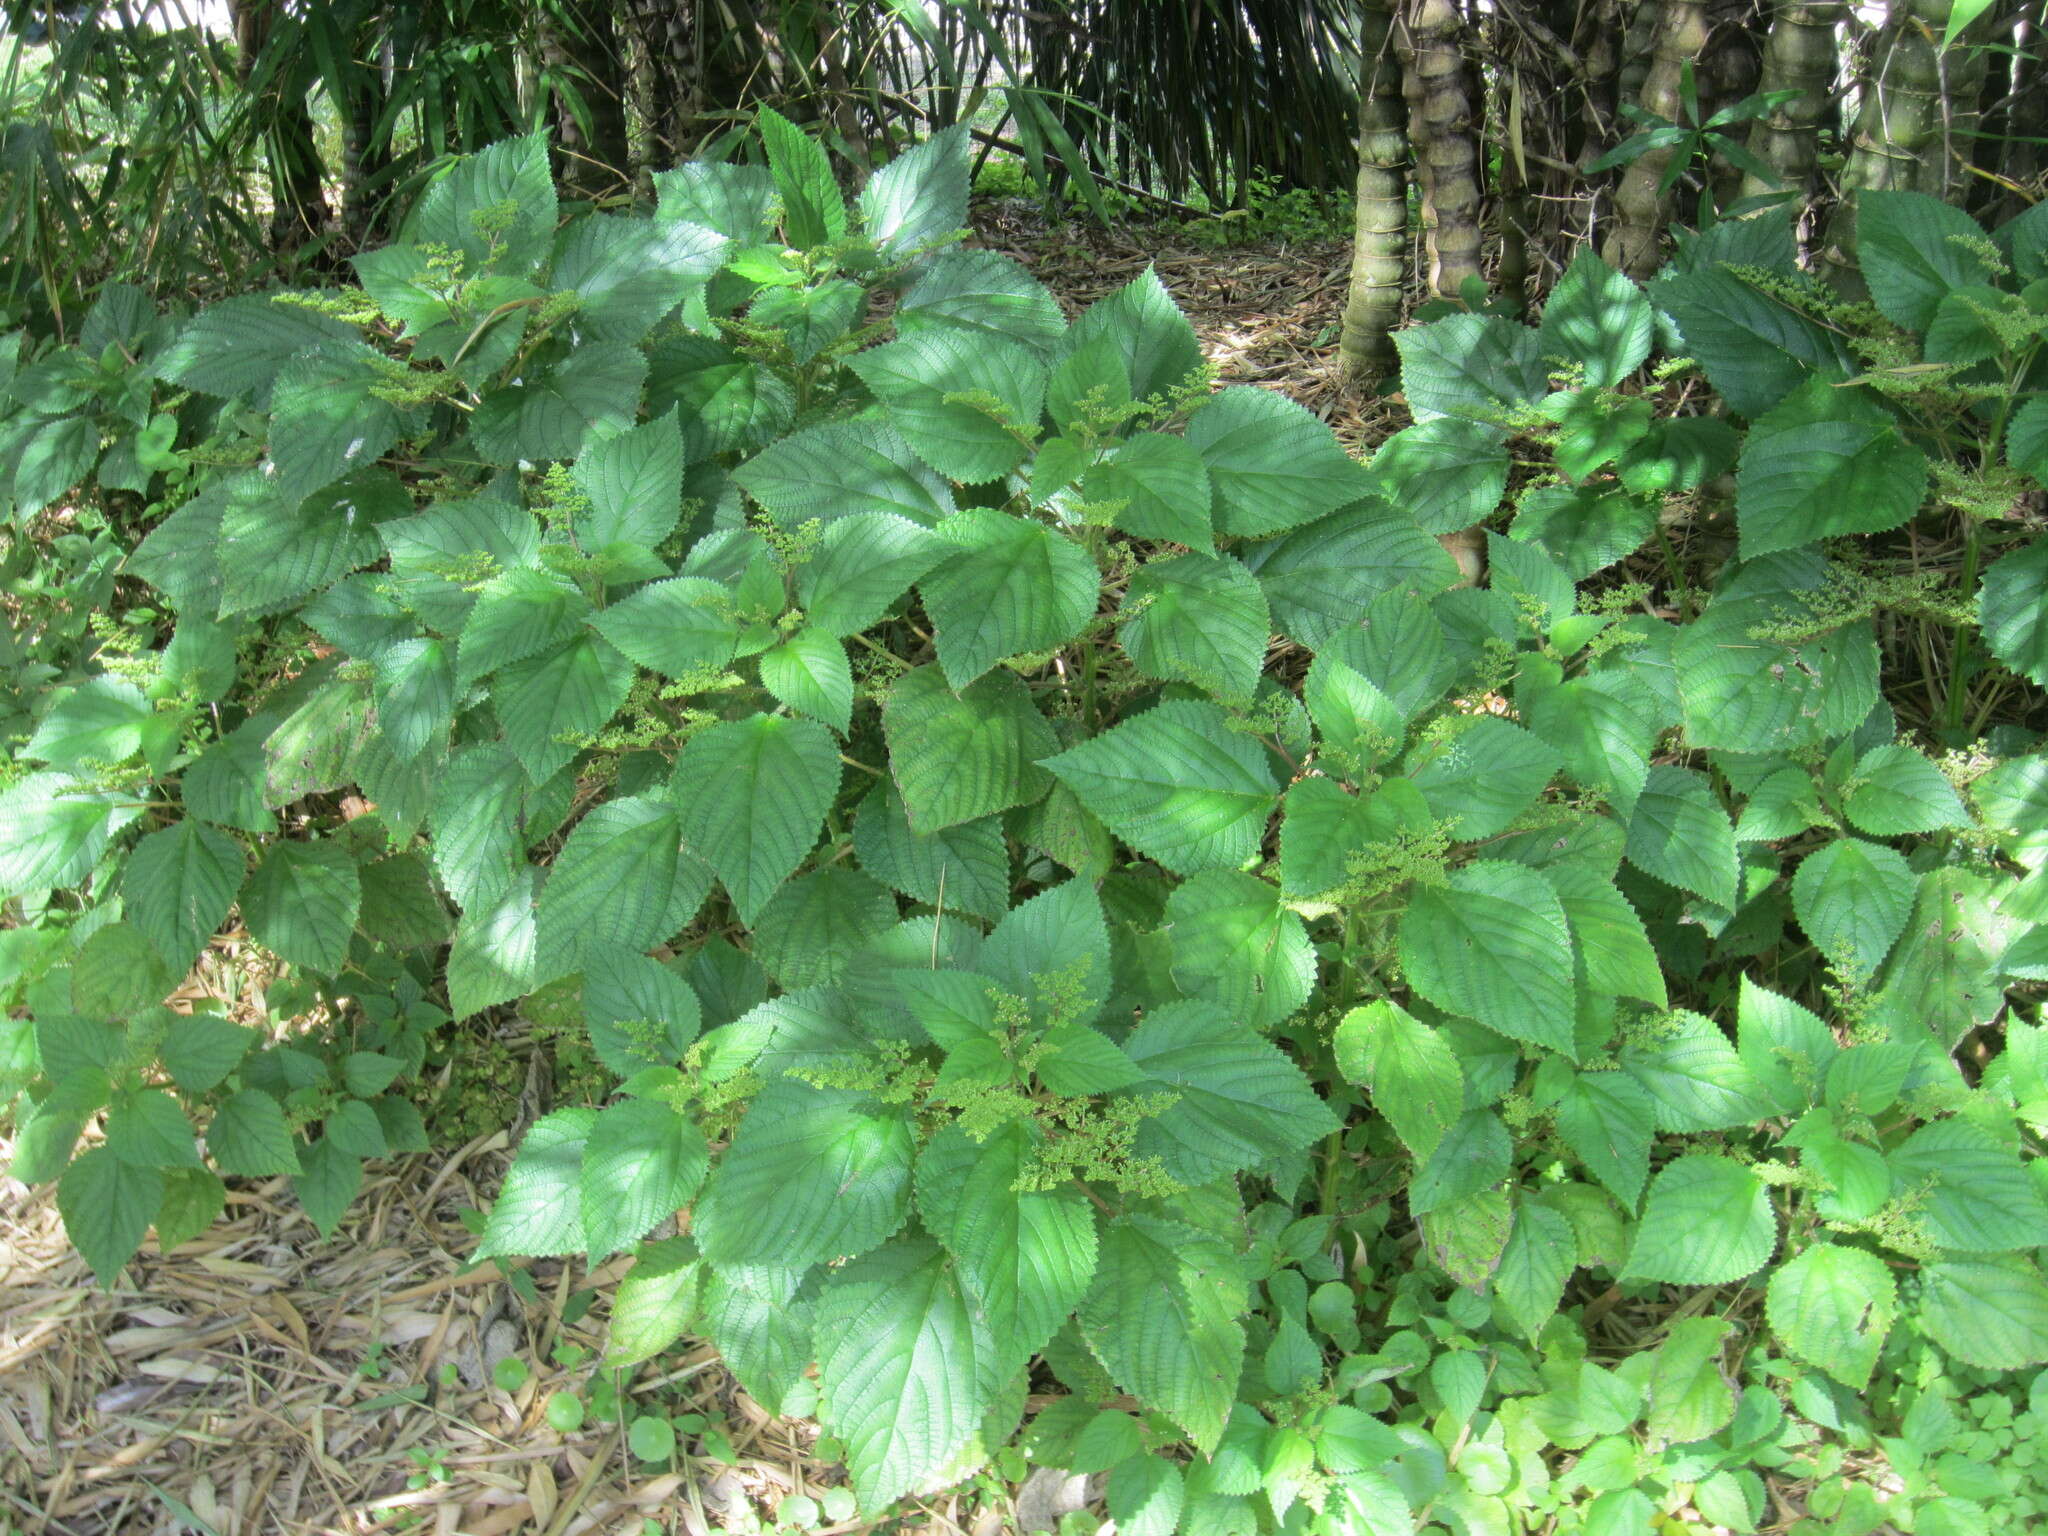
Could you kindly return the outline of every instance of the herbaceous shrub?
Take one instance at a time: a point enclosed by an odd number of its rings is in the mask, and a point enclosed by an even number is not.
[[[1014,1458],[1028,1389],[1059,1389],[1022,1435],[1025,1455],[1107,1475],[1107,1508],[1129,1532],[1537,1527],[1642,1530],[1659,1507],[1751,1527],[1764,1509],[1756,1468],[1821,1468],[1799,1430],[1954,1372],[2048,1361],[2048,1201],[2026,1155],[2043,1117],[2048,759],[2017,729],[1934,759],[1902,735],[1884,695],[1879,621],[1945,625],[1959,685],[2042,682],[2040,542],[1985,485],[2033,471],[1981,370],[2032,378],[2031,243],[1960,243],[1910,201],[1865,210],[1876,310],[1848,312],[1783,269],[1765,227],[1721,226],[1648,293],[1587,258],[1534,327],[1461,315],[1407,333],[1403,387],[1418,423],[1361,466],[1313,415],[1268,390],[1211,387],[1191,328],[1149,273],[1074,319],[1007,257],[963,248],[964,144],[944,135],[881,170],[849,209],[814,143],[765,113],[766,167],[693,163],[665,176],[651,215],[559,210],[537,139],[460,161],[346,291],[245,296],[199,313],[151,356],[159,408],[206,446],[124,569],[168,634],[47,695],[0,798],[0,890],[23,915],[4,1065],[22,1096],[17,1177],[52,1180],[75,1243],[109,1281],[152,1228],[169,1247],[220,1209],[222,1175],[291,1175],[313,1220],[331,1229],[370,1157],[421,1144],[405,1082],[443,1022],[510,1005],[579,1032],[613,1089],[532,1125],[484,1229],[481,1255],[636,1255],[611,1304],[612,1360],[642,1361],[693,1331],[770,1410],[817,1413],[868,1511]],[[302,976],[324,1031],[275,1039],[163,999],[234,910],[252,938]],[[1968,519],[1968,601],[1872,570],[1826,540],[1924,517]],[[1662,601],[1624,563],[1733,464],[1738,545],[1717,572],[1672,561]],[[1586,1300],[1750,1283],[1764,1291],[1739,1322],[1692,1305],[1625,1361],[1591,1349]],[[1663,327],[1726,396],[1726,411],[1675,409],[1687,386],[1634,383]],[[1999,348],[1927,373],[1938,313],[1982,315]],[[1485,581],[1470,585],[1435,536],[1487,520]],[[1936,382],[1979,446],[1914,405]],[[2004,1049],[1964,1071],[1956,1048],[1997,1022]],[[1502,504],[1510,446],[1543,469]]]

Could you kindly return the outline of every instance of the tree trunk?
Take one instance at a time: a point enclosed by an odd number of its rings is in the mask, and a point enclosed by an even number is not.
[[[591,0],[565,5],[543,18],[541,46],[545,66],[558,82],[555,97],[556,141],[560,181],[574,194],[593,199],[616,191],[630,179],[630,158],[625,111],[627,83],[610,6]],[[579,114],[562,88],[566,84],[581,100],[584,111]]]
[[[1402,93],[1400,64],[1394,52],[1392,16],[1385,0],[1365,0],[1361,13],[1360,127],[1353,259],[1339,345],[1340,369],[1348,379],[1367,380],[1389,375],[1398,363],[1391,336],[1400,319],[1408,264],[1406,105]]]
[[[1628,163],[1616,194],[1616,219],[1603,256],[1611,264],[1642,281],[1653,275],[1659,263],[1662,233],[1669,214],[1669,199],[1659,193],[1659,184],[1670,164],[1672,150],[1655,148]],[[1708,35],[1702,0],[1666,0],[1655,55],[1641,91],[1640,104],[1645,111],[1668,121],[1682,120],[1683,108],[1680,91],[1683,64],[1699,56]]]
[[[1762,196],[1774,190],[1790,190],[1802,206],[1810,189],[1818,152],[1819,126],[1832,98],[1839,63],[1835,29],[1843,17],[1844,0],[1782,0],[1773,17],[1764,53],[1760,92],[1799,91],[1798,97],[1751,124],[1746,146],[1751,154],[1772,168],[1782,186],[1774,189],[1757,176],[1745,175],[1739,187],[1739,197]]]
[[[1875,44],[1870,80],[1865,81],[1841,181],[1842,199],[1828,225],[1823,265],[1835,287],[1848,296],[1861,298],[1866,291],[1856,261],[1856,214],[1858,197],[1863,191],[1914,189],[1923,177],[1922,158],[1939,152],[1943,116],[1941,98],[1942,66],[1936,50],[1947,23],[1952,0],[1895,0]]]
[[[1982,119],[1982,96],[1993,53],[1985,45],[1998,30],[2010,27],[2010,13],[2003,5],[1992,4],[1961,31],[1954,44],[1936,57],[1939,74],[1939,153],[1924,160],[1914,188],[1963,207],[1983,185],[1972,171]]]
[[[1462,44],[1463,17],[1451,0],[1406,0],[1395,33],[1402,63],[1410,132],[1421,195],[1430,288],[1441,296],[1457,296],[1466,279],[1480,274],[1481,234],[1477,134]]]

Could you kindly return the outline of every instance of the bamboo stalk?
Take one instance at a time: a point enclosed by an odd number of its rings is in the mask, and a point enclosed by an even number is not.
[[[1362,63],[1353,256],[1339,343],[1340,369],[1347,378],[1360,379],[1385,376],[1397,365],[1392,333],[1400,320],[1408,257],[1406,102],[1403,97],[1400,65],[1393,46],[1393,18],[1386,0],[1365,0],[1360,13]]]

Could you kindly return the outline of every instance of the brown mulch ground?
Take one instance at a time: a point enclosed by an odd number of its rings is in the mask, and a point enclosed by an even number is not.
[[[616,1424],[591,1419],[568,1434],[549,1426],[544,1405],[557,1388],[586,1388],[602,1339],[603,1300],[582,1316],[581,1266],[537,1265],[529,1302],[493,1266],[466,1267],[475,1240],[460,1217],[486,1205],[510,1157],[503,1131],[450,1151],[376,1166],[339,1232],[321,1241],[284,1180],[232,1192],[227,1216],[200,1239],[164,1256],[148,1244],[111,1292],[99,1290],[65,1239],[51,1195],[0,1177],[0,1536],[88,1536],[196,1531],[205,1536],[423,1531],[446,1535],[714,1532],[742,1505],[769,1514],[785,1495],[817,1493],[805,1426],[763,1414],[700,1347],[644,1367],[633,1385],[636,1404],[701,1414],[728,1437],[733,1457],[690,1456],[668,1469],[634,1461]],[[1226,382],[1274,386],[1318,413],[1355,447],[1399,425],[1396,407],[1339,388],[1334,341],[1350,255],[1343,242],[1223,249],[1165,242],[1148,230],[1052,229],[1029,207],[1001,204],[982,208],[983,244],[1018,255],[1075,310],[1155,264]],[[992,1505],[947,1499],[926,1511],[926,1531],[991,1536],[1031,1518],[1000,1495]],[[488,1365],[509,1352],[534,1367],[516,1394],[495,1387]],[[1038,1489],[1048,1513],[1075,1489]]]

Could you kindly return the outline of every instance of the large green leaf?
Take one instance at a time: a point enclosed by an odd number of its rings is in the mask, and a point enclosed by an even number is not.
[[[1113,1220],[1103,1232],[1094,1286],[1080,1309],[1081,1332],[1118,1386],[1167,1415],[1205,1453],[1212,1452],[1222,1436],[1237,1390],[1245,1342],[1237,1314],[1246,1289],[1223,1245],[1196,1230],[1148,1216],[1132,1215]]]
[[[678,760],[671,793],[681,807],[684,843],[710,866],[726,886],[743,921],[751,921],[812,848],[842,777],[838,749],[828,729],[816,722],[759,714],[711,727],[693,736]]]
[[[492,701],[504,733],[504,741],[535,784],[542,783],[569,762],[586,739],[597,734],[624,702],[635,676],[631,661],[603,638],[581,633],[555,651],[506,667],[492,687]]]
[[[1876,970],[1904,930],[1917,892],[1917,878],[1901,855],[1889,848],[1849,836],[1831,841],[1802,860],[1792,883],[1793,912],[1818,949],[1851,980],[1866,981]]]
[[[1266,592],[1276,627],[1297,642],[1319,651],[1333,637],[1358,623],[1361,611],[1376,598],[1440,593],[1459,579],[1458,566],[1437,540],[1422,531],[1412,518],[1376,498],[1368,498],[1284,536],[1252,546],[1244,555]],[[1421,668],[1422,682],[1427,683],[1427,668]]]
[[[1084,472],[1082,483],[1083,498],[1091,505],[1110,509],[1113,525],[1138,537],[1170,541],[1201,551],[1212,549],[1214,491],[1201,456],[1185,439],[1158,433],[1141,433],[1116,447],[1114,452]]]
[[[1250,702],[1265,660],[1270,624],[1267,601],[1257,579],[1240,562],[1229,557],[1192,553],[1142,565],[1126,589],[1118,638],[1140,671],[1159,680],[1189,682],[1229,702]]]
[[[1241,866],[1256,853],[1276,802],[1278,783],[1265,749],[1249,736],[1236,732],[1220,707],[1193,701],[1171,700],[1043,762],[1086,806],[1130,846],[1178,873]]]
[[[1254,537],[1278,533],[1314,520],[1360,498],[1373,488],[1363,468],[1346,453],[1328,426],[1304,408],[1273,391],[1233,385],[1217,394],[1191,417],[1185,439],[1201,456],[1213,489],[1216,530],[1221,534]]]
[[[1701,1015],[1681,1010],[1666,1016],[1661,1032],[1645,1032],[1618,1053],[1624,1070],[1650,1092],[1659,1130],[1685,1132],[1727,1129],[1761,1120],[1770,1114],[1770,1098],[1717,1024]]]
[[[360,882],[355,863],[338,841],[280,842],[273,846],[240,895],[244,921],[257,941],[285,960],[328,976],[338,973],[346,958],[360,903]]]
[[[1170,1174],[1191,1185],[1207,1184],[1236,1170],[1296,1150],[1338,1128],[1336,1120],[1299,1068],[1278,1050],[1212,1002],[1183,1001],[1151,1011],[1126,1043],[1126,1054],[1148,1077],[1139,1094],[1165,1089],[1178,1096],[1165,1109],[1141,1122],[1136,1143],[1140,1155],[1158,1156]]]
[[[271,387],[270,451],[280,494],[288,500],[300,499],[381,458],[398,440],[404,419],[378,392],[387,385],[376,353],[361,342],[326,342],[296,355],[279,370]]]
[[[133,1256],[165,1201],[165,1178],[162,1169],[125,1162],[104,1146],[85,1151],[66,1168],[57,1188],[57,1205],[67,1234],[103,1288],[111,1289],[123,1265]]]
[[[188,817],[139,841],[132,852],[121,883],[127,915],[167,964],[181,971],[194,959],[226,917],[242,884],[246,864],[240,845],[222,833]]]
[[[583,1159],[600,1112],[590,1107],[576,1106],[556,1110],[536,1121],[526,1132],[490,1212],[476,1257],[572,1255],[585,1249],[582,1191]]]
[[[377,542],[372,525],[407,511],[411,501],[390,471],[370,468],[304,497],[280,492],[265,482],[241,482],[222,508],[217,550],[222,576],[219,605],[220,616],[267,612],[282,608],[377,558]]]
[[[882,714],[892,776],[912,831],[926,835],[995,814],[1040,797],[1051,780],[1038,762],[1059,750],[1055,733],[1035,705],[1027,687],[1012,673],[998,669],[956,693],[938,668],[926,666],[905,673],[891,686]]]
[[[464,689],[490,673],[563,644],[576,634],[591,607],[588,600],[572,582],[548,572],[524,568],[504,571],[481,586],[461,631],[454,684]]]
[[[1215,1003],[1236,1020],[1262,1030],[1283,1020],[1307,1003],[1316,970],[1314,951],[1303,919],[1284,905],[1279,888],[1253,875],[1237,870],[1206,870],[1177,887],[1168,899],[1166,913],[1173,979],[1185,994]]]
[[[1442,1032],[1417,1020],[1394,1003],[1382,1000],[1349,1011],[1338,1026],[1333,1042],[1337,1064],[1344,1077],[1369,1089],[1376,1107],[1419,1163],[1427,1159],[1461,1112],[1466,1086],[1456,1052]]]
[[[1568,1219],[1548,1207],[1523,1202],[1515,1212],[1514,1225],[1492,1280],[1493,1294],[1525,1338],[1534,1341],[1545,1323],[1555,1314],[1565,1284],[1578,1262],[1578,1242]]]
[[[1985,572],[1979,604],[1979,622],[1992,653],[2018,673],[2041,686],[2048,686],[2048,538],[2036,537],[1993,563]]]
[[[1539,331],[1545,355],[1581,365],[1586,386],[1617,385],[1642,365],[1650,350],[1654,321],[1650,304],[1634,282],[1605,263],[1588,247],[1582,247],[1546,301]]]
[[[1557,1104],[1556,1119],[1559,1135],[1589,1171],[1632,1211],[1648,1177],[1649,1152],[1656,1126],[1651,1095],[1640,1083],[1626,1073],[1607,1071],[1576,1074]]]
[[[508,883],[485,900],[467,908],[454,935],[447,964],[447,981],[450,1010],[459,1019],[526,995],[543,979],[539,972],[535,894],[540,872],[523,865]]]
[[[1502,423],[1545,394],[1547,380],[1542,343],[1536,331],[1517,323],[1478,314],[1462,314],[1396,332],[1395,343],[1400,354],[1402,389],[1412,415],[1418,423],[1445,415],[1488,424]]]
[[[680,520],[685,457],[677,415],[673,412],[592,444],[577,461],[572,473],[591,505],[577,519],[578,542],[589,552],[620,544],[654,548],[670,535]]]
[[[1663,764],[1650,770],[1629,821],[1625,856],[1635,867],[1665,883],[1693,893],[1728,909],[1735,906],[1739,873],[1734,829],[1705,776],[1693,770]]]
[[[1917,510],[1927,489],[1927,458],[1902,437],[1895,418],[1873,397],[1815,377],[1754,423],[1745,441],[1738,464],[1736,502],[1742,556],[1747,559],[1847,534],[1879,532],[1899,525]]]
[[[545,135],[537,133],[498,142],[477,153],[461,157],[421,195],[402,227],[401,239],[410,244],[438,244],[462,253],[468,274],[485,269],[495,246],[499,270],[521,271],[544,255],[554,234],[557,206]]]
[[[1065,331],[1065,320],[1055,297],[1014,259],[991,250],[946,251],[934,258],[899,302],[894,316],[900,333],[911,334],[922,328],[940,327],[1025,343],[1042,352],[1056,343]]]
[[[592,1123],[580,1166],[580,1201],[585,1243],[592,1264],[642,1237],[689,1202],[706,1173],[708,1152],[702,1130],[668,1105],[653,1100],[626,1099],[604,1108]]]
[[[260,1089],[244,1088],[220,1103],[206,1129],[207,1152],[222,1174],[254,1178],[301,1171],[288,1121],[276,1098]]]
[[[1062,354],[1070,357],[1097,343],[1106,343],[1122,360],[1131,398],[1140,401],[1172,392],[1203,366],[1203,355],[1192,325],[1177,307],[1152,267],[1091,305],[1068,330]]]
[[[974,484],[997,479],[1021,463],[1029,449],[1021,436],[1036,426],[1043,401],[1046,368],[1032,351],[1019,343],[947,329],[929,328],[856,354],[849,365],[887,409],[889,422],[926,464],[951,479]]]
[[[2012,1255],[1945,1258],[1924,1266],[1920,1279],[1919,1318],[1930,1337],[1956,1359],[1982,1369],[2001,1373],[2048,1360],[2048,1285],[2031,1259]]]
[[[470,441],[489,463],[503,464],[578,457],[587,440],[614,435],[635,422],[648,372],[647,358],[637,349],[619,342],[584,342],[552,365],[536,367],[517,382],[487,391],[469,418]]]
[[[121,763],[140,752],[155,709],[140,689],[123,678],[102,673],[73,688],[60,689],[47,696],[47,708],[23,751],[25,756],[65,768]]]
[[[593,622],[597,631],[630,660],[673,679],[691,678],[724,665],[733,657],[739,630],[731,612],[732,593],[718,582],[699,577],[682,576],[651,583],[605,609]]]
[[[720,265],[729,244],[714,231],[681,220],[657,220],[623,214],[594,214],[568,224],[557,237],[551,265],[550,287],[577,295],[573,324],[580,342],[640,343],[659,320],[695,293]]]
[[[1768,1190],[1752,1170],[1726,1156],[1690,1152],[1663,1168],[1651,1185],[1644,1212],[1623,1275],[1681,1285],[1714,1285],[1742,1279],[1765,1265],[1777,1244],[1777,1225]]]
[[[783,229],[790,245],[809,250],[842,238],[847,232],[847,212],[823,145],[782,115],[765,106],[758,109],[756,121],[767,150],[771,173],[783,204]]]
[[[1382,442],[1370,460],[1369,478],[1373,491],[1412,518],[1426,533],[1441,534],[1456,532],[1485,520],[1499,505],[1508,480],[1509,458],[1502,429],[1453,417],[1440,417],[1403,429]]]
[[[882,249],[898,254],[911,253],[966,226],[969,183],[969,139],[965,125],[943,129],[893,159],[872,176],[860,194],[859,206],[865,233]]]
[[[886,512],[857,512],[830,520],[822,531],[816,552],[797,571],[798,592],[811,628],[835,636],[853,635],[874,625],[910,587],[952,551],[950,545],[933,537],[925,527],[904,517]]]
[[[926,608],[937,627],[936,641],[941,669],[957,689],[965,687],[1006,657],[1057,648],[1073,638],[1093,616],[1100,592],[1100,575],[1088,553],[1078,544],[1043,524],[991,510],[971,509],[956,514],[939,526],[939,535],[958,549],[918,582]]]
[[[209,395],[247,397],[260,407],[267,402],[272,382],[292,357],[315,344],[341,344],[357,340],[355,329],[305,304],[279,301],[268,294],[234,297],[200,311],[154,364],[159,377]]]
[[[762,686],[788,708],[826,724],[843,735],[850,729],[854,698],[854,682],[844,641],[816,629],[802,629],[760,654],[757,664]]]
[[[1499,861],[1478,861],[1454,872],[1445,886],[1417,886],[1401,923],[1399,946],[1403,971],[1416,993],[1448,1011],[1478,1020],[1499,1033],[1571,1054],[1575,1051],[1573,965],[1569,925],[1557,893],[1540,871]]]
[[[1407,776],[1423,794],[1433,814],[1461,840],[1480,840],[1503,832],[1528,810],[1563,763],[1558,752],[1526,730],[1495,716],[1481,715],[1455,722],[1457,729],[1433,732],[1410,753],[1404,764]]]
[[[776,1264],[802,1267],[868,1251],[892,1235],[908,1216],[913,1144],[911,1127],[903,1108],[851,1090],[813,1087],[791,1077],[769,1082],[749,1108],[694,1212],[693,1227],[707,1257],[717,1266]]]
[[[955,511],[951,487],[924,464],[892,426],[872,421],[848,421],[807,428],[777,441],[734,473],[740,485],[781,521],[792,525],[815,518],[829,522],[862,514],[889,513],[930,528]]]
[[[856,956],[892,930],[899,919],[896,899],[886,887],[868,873],[839,865],[828,865],[784,884],[762,909],[754,925],[753,957],[777,984],[792,989],[825,986],[842,980]]]
[[[1814,321],[1775,292],[1768,292],[1727,268],[1718,266],[1666,277],[1653,286],[1652,297],[1681,330],[1684,350],[1700,362],[1710,381],[1739,416],[1759,418],[1809,378],[1844,379],[1859,371],[1859,363],[1835,328]]]
[[[964,911],[993,921],[1008,909],[1010,890],[1010,860],[1001,822],[994,817],[955,824],[932,834],[914,830],[893,780],[877,785],[862,802],[854,827],[854,849],[863,870],[914,899],[944,910]]]
[[[1987,1130],[1957,1118],[1924,1125],[1886,1158],[1904,1188],[1924,1192],[1916,1213],[1933,1241],[1946,1250],[1985,1253],[2037,1248],[2048,1241],[2048,1199],[2018,1154],[2004,1146]]]
[[[1942,299],[1955,288],[1990,283],[1991,275],[1982,252],[1989,239],[1964,210],[1923,193],[1864,189],[1856,198],[1857,259],[1875,305],[1895,324],[1907,330],[1926,332]]]
[[[918,1154],[915,1191],[921,1219],[956,1262],[967,1291],[987,1316],[995,1355],[1005,1376],[1023,1367],[1050,1339],[1087,1292],[1096,1265],[1097,1243],[1093,1211],[1079,1189],[1069,1186],[1042,1191],[1029,1187],[1028,1175],[1038,1150],[1038,1138],[1026,1122],[1011,1120],[978,1142],[954,1124],[938,1132]]]
[[[1585,973],[1586,985],[1596,993],[1635,998],[1658,1008],[1668,1002],[1662,970],[1641,919],[1616,886],[1598,871],[1576,862],[1561,862],[1545,870],[1561,899]]]
[[[864,1509],[878,1515],[899,1497],[937,1479],[969,1443],[1008,1376],[991,1319],[963,1286],[961,1271],[940,1247],[926,1238],[909,1236],[865,1255],[833,1274],[818,1304],[819,1378],[823,1424],[844,1443],[853,1485]]]
[[[539,901],[536,919],[539,971],[550,976],[583,969],[584,957],[596,946],[639,952],[679,932],[694,916],[711,884],[711,872],[703,863],[681,850],[680,816],[672,803],[648,798],[623,796],[594,807],[577,825],[555,859]]]
[[[1831,1243],[1817,1243],[1777,1269],[1770,1279],[1766,1301],[1771,1330],[1792,1352],[1813,1364],[1856,1393],[1865,1389],[1897,1309],[1897,1287],[1883,1261],[1867,1251]]]

